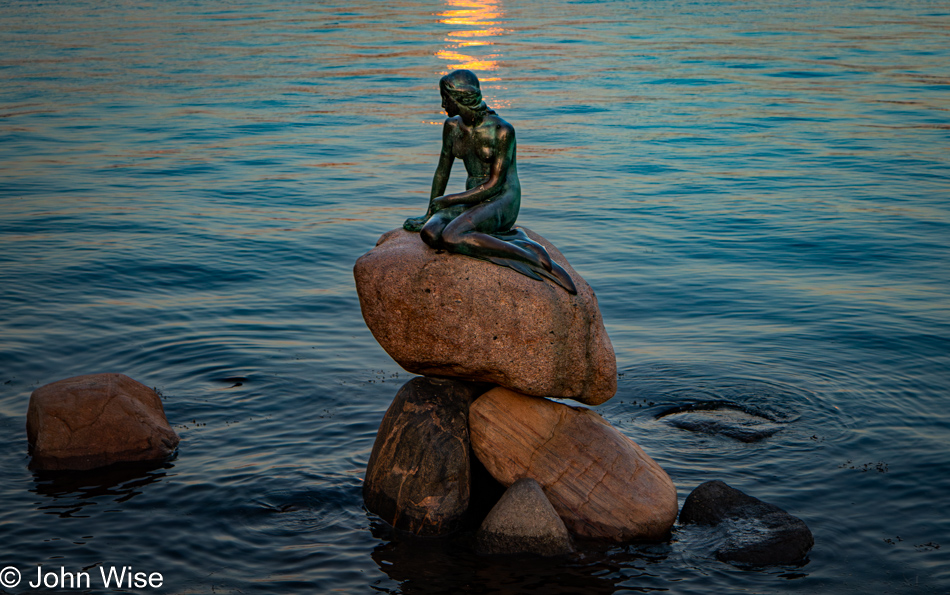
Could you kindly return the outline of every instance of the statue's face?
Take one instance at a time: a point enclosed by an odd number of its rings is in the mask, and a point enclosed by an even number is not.
[[[442,99],[442,107],[443,109],[449,117],[453,117],[459,115],[460,111],[458,106],[454,99],[451,98],[446,92],[442,91],[441,93]]]

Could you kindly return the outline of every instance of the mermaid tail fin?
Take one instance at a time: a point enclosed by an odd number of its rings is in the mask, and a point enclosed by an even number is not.
[[[572,295],[577,295],[577,290],[569,274],[559,265],[552,260],[552,270],[549,274],[549,277]]]
[[[504,266],[512,269],[522,274],[538,281],[543,281],[543,277],[537,273],[541,272],[525,262],[513,259],[501,257],[488,256],[483,259],[500,266]]]
[[[497,238],[514,244],[537,255],[543,266],[541,267],[524,261],[501,257],[485,257],[484,259],[501,266],[506,266],[535,280],[548,279],[561,287],[573,295],[577,295],[577,290],[571,278],[563,268],[551,259],[544,247],[531,239],[519,227],[508,231],[490,234]]]
[[[529,240],[522,240],[518,239],[510,242],[509,243],[516,245],[536,255],[540,261],[543,268],[549,272],[553,270],[554,263],[547,252],[544,247],[537,243]]]

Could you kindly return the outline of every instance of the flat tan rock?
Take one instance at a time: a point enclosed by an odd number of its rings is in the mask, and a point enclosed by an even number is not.
[[[603,403],[616,393],[616,360],[593,290],[549,242],[525,228],[527,235],[545,247],[551,257],[569,273],[578,291],[574,296],[552,282],[534,280],[513,270],[481,260],[431,249],[422,242],[418,234],[399,229],[383,234],[375,248],[357,260],[354,271],[363,317],[376,339],[396,362],[411,373],[433,376],[446,376],[493,383],[531,395],[573,399],[592,405]]]
[[[617,430],[593,411],[521,394],[499,387],[479,397],[470,408],[470,437],[475,454],[497,480],[508,487],[523,476],[533,478],[540,484],[551,503],[570,531],[581,536],[618,541],[663,539],[669,532],[677,516],[676,489],[666,472],[636,444]]]
[[[55,382],[36,389],[31,395],[27,417],[27,434],[33,457],[31,467],[44,470],[89,469],[119,462],[143,461],[164,459],[173,453],[180,439],[167,422],[160,397],[153,390],[125,375],[109,373],[79,376]]]

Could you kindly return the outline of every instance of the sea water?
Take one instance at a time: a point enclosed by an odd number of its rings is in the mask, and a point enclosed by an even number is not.
[[[404,0],[373,2],[266,0],[0,1],[0,565],[22,572],[19,594],[41,573],[88,573],[94,593],[108,571],[162,575],[162,584],[140,593],[604,593],[666,590],[677,593],[947,593],[950,588],[950,398],[950,7],[939,1],[815,0],[702,1]],[[803,518],[816,542],[803,565],[742,570],[715,560],[707,536],[677,524],[669,543],[592,547],[564,561],[475,556],[462,538],[437,542],[394,536],[362,506],[361,481],[380,419],[399,387],[411,377],[380,349],[362,320],[350,269],[383,233],[424,212],[440,146],[439,76],[466,67],[480,76],[487,103],[516,128],[524,198],[519,223],[549,238],[594,288],[617,356],[619,393],[597,410],[667,469],[682,501],[698,483],[717,478]],[[161,391],[168,420],[182,438],[178,457],[156,468],[57,474],[31,473],[24,426],[30,391],[54,380],[95,372],[121,372]],[[782,429],[757,443],[689,431],[657,416],[673,408],[718,401],[765,415]],[[449,189],[463,185],[459,163]]]

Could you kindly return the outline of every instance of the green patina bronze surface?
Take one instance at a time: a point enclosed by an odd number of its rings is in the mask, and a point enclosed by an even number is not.
[[[575,295],[577,290],[567,272],[550,258],[543,246],[531,240],[520,229],[512,229],[520,210],[521,188],[517,172],[515,129],[486,105],[482,98],[478,79],[471,71],[457,70],[440,79],[442,105],[448,116],[443,127],[442,150],[433,180],[428,208],[424,216],[407,219],[403,228],[420,232],[422,240],[431,247],[486,260],[508,267],[535,279],[547,278]],[[444,194],[455,158],[463,160],[467,172],[466,191],[454,194]]]

